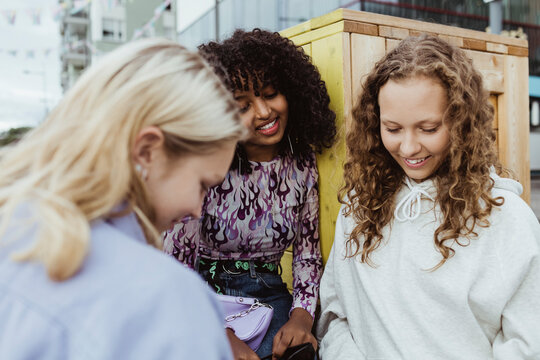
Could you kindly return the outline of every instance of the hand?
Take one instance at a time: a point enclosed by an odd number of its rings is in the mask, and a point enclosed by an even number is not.
[[[317,342],[311,331],[313,324],[313,318],[309,312],[302,308],[295,308],[291,313],[289,320],[281,328],[274,337],[273,344],[273,359],[277,359],[282,356],[285,351],[288,347],[299,345],[308,342],[312,343],[314,349],[317,349]]]
[[[237,337],[232,329],[228,328],[227,327],[226,331],[229,342],[233,352],[234,360],[260,360],[256,353],[244,342]]]

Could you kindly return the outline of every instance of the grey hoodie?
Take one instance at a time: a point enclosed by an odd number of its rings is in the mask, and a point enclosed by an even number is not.
[[[435,247],[433,236],[442,214],[434,201],[436,190],[431,179],[418,184],[408,180],[397,195],[394,220],[383,229],[384,242],[372,253],[373,267],[360,262],[358,258],[345,258],[346,240],[354,225],[353,219],[340,213],[337,220],[334,244],[322,278],[320,293],[322,310],[317,330],[322,360],[347,359],[540,359],[540,224],[529,207],[519,196],[522,191],[521,185],[510,179],[502,178],[492,173],[495,184],[491,194],[505,198],[504,204],[491,212],[489,227],[474,227],[479,237],[459,240],[464,247],[454,243],[455,255],[437,270],[429,271],[443,258]]]

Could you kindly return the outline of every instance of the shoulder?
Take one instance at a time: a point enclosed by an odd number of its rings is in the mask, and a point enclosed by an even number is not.
[[[502,205],[494,207],[490,216],[490,220],[494,223],[490,226],[504,226],[511,229],[524,227],[533,229],[537,229],[540,225],[534,213],[528,204],[517,194],[511,191],[503,189],[492,189],[492,195],[496,198],[500,198],[504,201]]]
[[[194,334],[207,333],[209,342],[216,348],[223,348],[223,338],[220,333],[222,329],[218,307],[214,298],[207,287],[197,274],[163,253],[147,245],[134,241],[112,227],[93,232],[92,242],[96,243],[81,274],[81,281],[88,283],[100,279],[100,285],[87,299],[92,301],[87,310],[94,311],[94,317],[85,320],[84,328],[92,329],[93,334],[100,334],[96,341],[105,349],[114,349],[118,352],[118,358],[127,357],[131,354],[138,358],[143,358],[143,353],[151,359],[153,350],[177,348],[176,353],[179,357],[188,355],[196,356],[198,349],[193,345],[199,342]],[[99,237],[101,232],[114,235],[114,241],[109,237]],[[199,344],[202,350],[205,344]],[[183,343],[185,350],[180,349]]]
[[[531,259],[540,257],[540,224],[538,220],[529,205],[514,192],[502,189],[493,189],[492,196],[503,198],[504,202],[501,206],[494,206],[489,217],[489,227],[485,233],[489,238],[495,240],[501,261],[509,266],[514,267],[520,262],[524,267]]]
[[[178,358],[226,359],[229,350],[221,324],[219,308],[213,296],[199,277],[173,259],[107,224],[101,222],[92,226],[89,252],[80,271],[71,278],[60,282],[50,281],[42,266],[34,263],[9,261],[6,252],[0,253],[0,290],[4,293],[0,303],[0,317],[7,320],[0,325],[0,333],[9,333],[11,338],[18,338],[16,344],[25,344],[25,348],[13,348],[11,354],[18,354],[21,350],[46,349],[40,352],[44,358],[57,358],[61,352],[71,358],[98,359],[129,358],[137,359],[152,358],[172,359]],[[205,333],[205,343],[198,339]]]
[[[291,165],[300,176],[297,177],[303,177],[307,179],[308,186],[314,186],[318,181],[318,174],[316,154],[312,151],[307,154],[297,157],[289,157],[287,161],[289,161]]]

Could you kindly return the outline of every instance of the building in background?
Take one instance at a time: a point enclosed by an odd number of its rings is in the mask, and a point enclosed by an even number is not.
[[[340,8],[346,8],[448,25],[482,31],[489,30],[489,5],[482,0],[310,0],[217,0],[218,12],[215,6],[193,23],[182,30],[178,36],[178,41],[186,46],[194,48],[201,43],[229,36],[237,28],[249,29],[258,27],[274,31],[279,31]],[[503,16],[503,34],[516,37],[526,37],[529,43],[530,107],[530,142],[531,170],[534,176],[540,175],[540,126],[539,122],[540,102],[540,0],[502,0]]]
[[[230,35],[235,28],[249,29],[257,27],[274,31],[279,31],[340,8],[346,8],[395,16],[483,31],[489,27],[489,5],[482,0],[354,0],[217,0],[218,9],[216,18],[216,6],[212,7],[209,11],[179,33],[178,42],[192,48],[203,42]],[[502,0],[503,10],[503,29],[506,34],[514,36],[526,36],[529,42],[530,56],[529,66],[531,75],[540,76],[540,0]]]
[[[102,55],[135,38],[160,36],[176,41],[176,0],[78,0],[59,0],[63,10],[60,23],[60,32],[62,36],[61,59],[62,63],[61,82],[64,92],[71,87],[85,68]]]

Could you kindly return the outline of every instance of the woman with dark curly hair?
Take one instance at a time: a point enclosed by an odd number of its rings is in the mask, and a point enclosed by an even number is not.
[[[243,120],[251,132],[250,138],[239,146],[227,177],[221,185],[209,189],[201,219],[185,219],[166,233],[165,250],[181,261],[198,270],[219,293],[256,298],[274,307],[274,317],[260,347],[255,352],[237,338],[231,329],[226,329],[236,358],[254,359],[271,353],[280,357],[287,347],[309,342],[318,347],[311,330],[317,301],[322,262],[319,245],[318,222],[318,175],[314,153],[332,145],[336,133],[335,115],[329,108],[329,96],[319,73],[303,50],[278,34],[256,29],[249,32],[238,30],[228,39],[220,43],[212,42],[199,46],[200,52],[213,66],[235,97]],[[293,251],[293,296],[290,295],[280,275],[280,258],[290,245]]]
[[[345,165],[345,184],[339,195],[343,205],[338,217],[333,248],[321,282],[321,318],[318,324],[318,335],[321,339],[320,352],[322,359],[368,358],[403,359],[512,359],[538,358],[540,351],[540,226],[532,211],[519,196],[523,188],[516,181],[498,176],[505,173],[496,156],[492,109],[480,75],[464,52],[436,37],[424,35],[405,39],[376,64],[364,83],[363,92],[353,111],[353,123],[347,138],[348,160]]]

